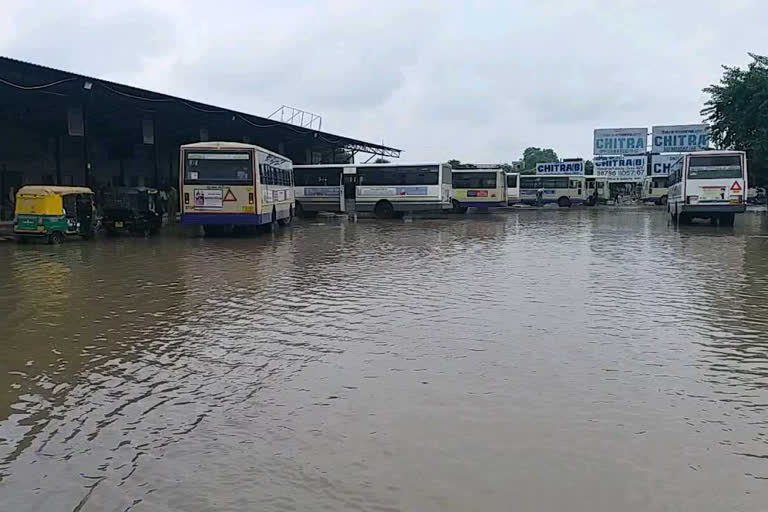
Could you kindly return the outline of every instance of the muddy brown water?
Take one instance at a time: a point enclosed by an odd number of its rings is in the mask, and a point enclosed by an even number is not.
[[[673,229],[660,211],[543,211],[353,224],[302,222],[278,234],[232,239],[200,239],[173,232],[155,239],[99,240],[58,246],[0,243],[0,511],[99,511],[316,510],[409,511],[523,510],[540,511],[764,511],[768,505],[768,225],[765,215],[745,215],[732,230],[704,225]]]

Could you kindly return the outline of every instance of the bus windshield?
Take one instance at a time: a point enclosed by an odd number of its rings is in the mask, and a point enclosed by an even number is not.
[[[743,176],[740,155],[724,155],[720,156],[701,156],[691,157],[689,163],[688,178],[693,179],[715,179],[740,178]]]
[[[453,170],[452,180],[453,188],[457,189],[482,188],[496,188],[496,183],[497,173],[493,172],[461,172]]]
[[[507,187],[512,188],[517,187],[517,180],[518,176],[516,175],[507,175],[506,177],[507,183]]]
[[[211,182],[234,183],[248,183],[253,181],[253,176],[250,153],[187,153],[185,178],[185,182],[202,183]]]

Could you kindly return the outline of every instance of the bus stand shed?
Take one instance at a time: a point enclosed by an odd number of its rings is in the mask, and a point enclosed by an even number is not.
[[[178,183],[179,146],[187,143],[212,140],[252,143],[289,157],[296,164],[351,163],[357,154],[398,159],[402,150],[271,119],[8,58],[0,56],[0,221],[13,217],[13,192],[25,184],[87,185],[97,192],[120,186],[146,186],[164,189]]]

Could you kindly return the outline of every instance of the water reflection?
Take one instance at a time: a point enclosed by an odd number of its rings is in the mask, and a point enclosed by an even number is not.
[[[750,215],[732,229],[702,226],[674,230],[663,214],[646,211],[543,210],[402,222],[305,222],[279,234],[239,239],[199,239],[173,235],[153,240],[107,240],[59,247],[1,245],[0,336],[0,510],[289,510],[293,509],[424,510],[509,509],[551,510],[589,503],[589,510],[662,510],[668,508],[760,510],[768,498],[765,406],[768,402],[767,280],[765,219]]]

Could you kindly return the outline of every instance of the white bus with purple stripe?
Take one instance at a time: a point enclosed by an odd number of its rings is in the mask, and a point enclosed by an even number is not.
[[[543,204],[556,204],[561,207],[569,207],[575,204],[582,204],[586,202],[586,196],[585,177],[577,175],[521,175],[519,180],[520,184],[520,203],[534,205],[540,201]]]
[[[203,226],[206,232],[263,225],[286,225],[292,220],[294,209],[292,163],[290,159],[254,145],[228,142],[203,142],[180,146],[180,161],[181,218],[183,224]]]

